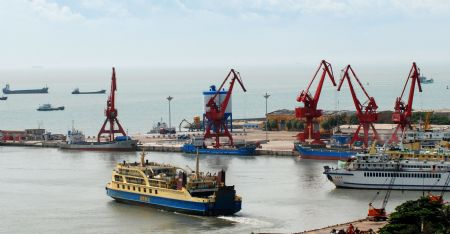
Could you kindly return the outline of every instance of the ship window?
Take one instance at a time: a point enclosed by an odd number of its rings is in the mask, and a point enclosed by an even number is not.
[[[120,185],[118,184],[116,184],[117,188],[120,188]]]
[[[146,188],[143,188],[143,192],[146,193]]]
[[[125,185],[122,185],[122,189],[125,189]]]
[[[158,194],[158,190],[155,190],[155,194]]]
[[[133,185],[132,189],[133,187],[133,191],[135,191],[135,187]]]
[[[130,187],[131,186],[128,186],[128,190],[131,190]]]
[[[149,189],[149,193],[152,193],[152,189]]]
[[[141,188],[139,186],[138,189],[139,193],[141,190]]]

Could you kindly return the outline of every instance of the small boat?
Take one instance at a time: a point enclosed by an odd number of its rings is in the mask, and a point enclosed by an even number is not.
[[[106,90],[92,91],[82,92],[78,89],[80,88],[75,88],[72,92],[72,94],[102,94],[106,93]]]
[[[48,87],[45,87],[41,89],[36,89],[18,90],[11,90],[9,84],[6,84],[5,88],[3,88],[3,93],[6,94],[35,94],[48,93]]]
[[[8,97],[6,96],[2,96],[1,98],[0,96],[0,100],[7,100]]]
[[[420,83],[423,84],[429,84],[434,83],[434,81],[431,77],[431,79],[426,78],[428,77],[423,76],[419,76]]]
[[[114,141],[100,142],[89,142],[85,140],[85,136],[82,132],[78,130],[72,129],[72,131],[69,131],[67,137],[67,141],[63,142],[58,145],[60,149],[69,150],[92,151],[135,151],[137,148],[137,140],[133,140],[128,136],[119,136],[115,137]]]
[[[149,206],[170,211],[203,216],[210,216],[231,215],[241,210],[242,198],[236,194],[235,186],[230,186],[225,184],[225,171],[222,170],[217,173],[199,173],[199,160],[197,155],[196,164],[196,171],[188,170],[175,166],[153,162],[144,159],[145,153],[141,154],[140,162],[128,163],[124,161],[122,163],[118,163],[112,172],[111,180],[106,186],[106,194],[119,202],[132,204]]]
[[[204,154],[225,155],[235,155],[248,156],[255,155],[256,149],[256,145],[251,145],[231,148],[218,148],[202,147],[198,147],[192,144],[184,144],[182,147],[182,152],[187,153],[194,154],[198,152],[200,154]]]
[[[50,104],[44,104],[40,106],[39,107],[37,110],[38,111],[51,111],[64,110],[65,108],[64,106],[56,107],[54,107]]]

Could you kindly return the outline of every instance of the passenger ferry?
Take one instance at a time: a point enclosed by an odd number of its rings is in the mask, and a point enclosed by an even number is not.
[[[392,160],[387,154],[358,154],[353,158],[345,162],[339,160],[337,168],[324,167],[324,173],[330,181],[334,183],[339,188],[374,189],[418,190],[423,190],[427,191],[436,190],[450,190],[448,186],[450,179],[450,162],[446,161],[431,161],[414,159]]]
[[[231,215],[241,210],[242,198],[237,196],[234,187],[225,185],[225,171],[221,170],[218,174],[200,173],[198,168],[199,163],[197,155],[197,164],[195,172],[187,171],[181,168],[169,165],[152,162],[144,161],[144,151],[141,155],[141,162],[129,163],[125,162],[117,164],[112,173],[112,180],[106,186],[106,193],[117,201],[126,203],[147,205],[167,210],[191,214],[208,216]]]

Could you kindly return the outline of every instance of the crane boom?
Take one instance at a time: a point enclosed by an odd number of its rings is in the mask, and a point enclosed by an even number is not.
[[[301,92],[297,98],[297,102],[303,103],[304,107],[296,107],[295,112],[297,118],[306,120],[305,125],[304,131],[298,134],[297,137],[302,143],[308,140],[313,141],[310,143],[317,144],[324,144],[320,140],[320,134],[319,130],[314,130],[314,120],[322,115],[322,110],[316,108],[318,104],[322,90],[325,78],[328,75],[334,87],[336,85],[331,64],[323,60],[322,60],[313,77],[309,83],[306,89]],[[311,86],[321,70],[323,70],[317,87],[314,96],[312,97],[309,91]]]
[[[402,134],[406,129],[406,127],[411,127],[410,118],[412,114],[412,108],[416,83],[417,83],[419,93],[422,92],[419,76],[420,76],[420,70],[414,61],[400,96],[401,97],[397,97],[394,108],[394,113],[392,114],[392,118],[393,122],[397,125],[389,141],[390,143],[399,141],[397,134],[398,130],[400,130]],[[406,105],[403,99],[403,95],[405,94],[406,88],[410,80],[411,80],[408,98]]]
[[[246,89],[243,84],[240,74],[233,69],[232,68],[220,86],[216,91],[214,95],[209,99],[206,105],[209,109],[205,114],[206,122],[204,138],[215,138],[215,147],[218,148],[221,146],[220,141],[220,137],[224,136],[228,137],[230,141],[230,145],[233,146],[233,140],[232,136],[229,132],[228,128],[226,124],[225,112],[229,103],[233,90],[236,80],[239,84],[245,93]],[[219,95],[225,84],[231,77],[229,88],[223,101],[218,104],[216,102],[216,97]]]
[[[376,111],[378,107],[373,97],[369,96],[356,74],[350,65],[347,65],[342,74],[338,87],[338,91],[341,91],[341,88],[345,80],[348,82],[353,101],[356,109],[356,115],[359,121],[359,125],[353,136],[352,140],[350,141],[350,145],[353,145],[354,142],[360,139],[359,134],[360,129],[362,128],[364,133],[363,144],[366,149],[369,144],[369,131],[371,128],[373,133],[372,139],[379,140],[378,134],[373,124],[378,118],[378,114]],[[359,86],[365,95],[367,99],[363,106],[357,96],[351,80],[352,76],[357,82]]]

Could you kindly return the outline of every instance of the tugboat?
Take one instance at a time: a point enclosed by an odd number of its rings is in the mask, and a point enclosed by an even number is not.
[[[106,90],[93,91],[83,92],[80,91],[79,88],[75,88],[72,92],[72,94],[105,94],[106,92]]]
[[[37,109],[37,111],[51,111],[64,110],[65,108],[64,106],[56,107],[54,107],[50,104],[44,104],[40,105]]]
[[[204,216],[208,216],[231,215],[241,210],[242,198],[236,194],[234,186],[227,186],[225,183],[225,171],[221,170],[218,174],[204,173],[199,173],[199,160],[197,155],[195,172],[185,170],[175,166],[153,162],[144,161],[145,153],[141,153],[141,162],[128,163],[124,161],[123,163],[118,163],[112,173],[111,181],[106,186],[106,194],[119,202],[141,205],[145,205],[171,211]]]
[[[5,88],[3,88],[3,93],[6,94],[35,94],[48,93],[48,87],[45,87],[41,89],[37,89],[19,90],[11,90],[9,84],[6,84]]]

